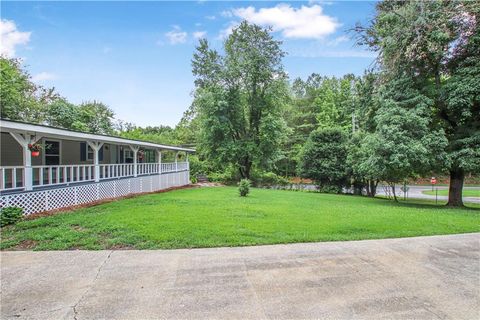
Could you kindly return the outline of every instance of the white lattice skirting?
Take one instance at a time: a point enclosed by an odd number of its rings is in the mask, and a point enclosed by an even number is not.
[[[131,194],[159,191],[168,188],[181,186],[189,184],[189,170],[180,172],[130,178],[74,186],[64,187],[39,191],[26,192],[0,196],[0,208],[13,206],[22,207],[26,215],[41,212],[53,210],[78,205],[85,204],[101,200],[122,197]]]

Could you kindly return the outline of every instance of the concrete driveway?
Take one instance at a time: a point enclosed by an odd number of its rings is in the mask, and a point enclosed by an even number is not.
[[[359,319],[478,319],[480,315],[480,234],[470,234],[383,240],[280,245],[236,248],[142,251],[1,252],[1,319],[193,319],[205,318],[226,319],[298,319],[302,318]]]

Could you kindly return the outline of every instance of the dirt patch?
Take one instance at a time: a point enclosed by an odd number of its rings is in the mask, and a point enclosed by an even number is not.
[[[128,244],[114,244],[106,247],[108,248],[106,249],[113,250],[133,250],[137,249],[133,246]]]
[[[224,186],[224,184],[213,182],[204,182],[200,183],[197,183],[193,186],[204,187],[215,187]]]
[[[20,242],[20,243],[13,247],[8,250],[30,250],[34,248],[35,248],[38,243],[37,241],[31,240],[24,240]]]
[[[298,177],[291,177],[289,180],[290,183],[297,184],[311,184],[314,182],[310,179]]]
[[[76,231],[80,232],[87,231],[88,229],[83,227],[79,225],[72,225],[71,228]]]

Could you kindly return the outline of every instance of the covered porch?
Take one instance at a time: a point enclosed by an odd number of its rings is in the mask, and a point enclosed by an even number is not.
[[[158,175],[160,180],[162,175],[174,173],[187,173],[187,179],[182,180],[183,185],[189,183],[189,168],[188,155],[193,149],[165,145],[128,139],[112,136],[87,133],[34,124],[0,119],[0,126],[1,135],[0,174],[0,195],[8,195],[63,188],[78,185],[91,184],[115,180]],[[40,149],[39,156],[32,152],[32,145],[38,146]]]

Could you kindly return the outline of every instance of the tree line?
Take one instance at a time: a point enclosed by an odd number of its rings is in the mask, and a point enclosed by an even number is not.
[[[270,30],[244,22],[234,30],[225,42],[221,52],[211,48],[206,40],[201,40],[192,59],[192,68],[195,79],[194,102],[190,108],[191,122],[198,130],[197,142],[200,157],[214,163],[216,168],[239,178],[249,178],[262,172],[270,172],[285,175],[299,174],[312,179],[325,191],[341,192],[345,187],[353,187],[356,192],[374,195],[379,181],[387,182],[395,192],[395,185],[409,179],[428,175],[433,172],[450,174],[449,206],[462,206],[462,191],[465,174],[480,172],[480,51],[479,6],[475,2],[451,1],[424,2],[420,1],[384,1],[377,4],[375,16],[367,25],[357,25],[355,31],[358,43],[378,53],[376,67],[359,77],[348,75],[341,78],[323,77],[314,73],[307,80],[295,79],[290,85],[282,64],[282,58],[286,54],[281,48],[281,42],[274,39]]]

